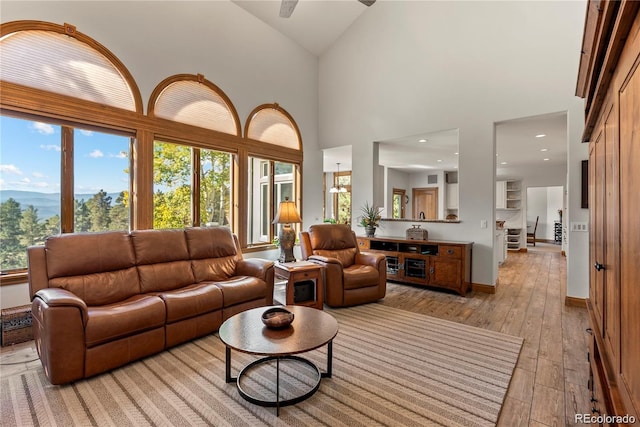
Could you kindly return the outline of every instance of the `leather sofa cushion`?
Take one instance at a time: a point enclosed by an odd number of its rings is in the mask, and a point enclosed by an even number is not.
[[[379,282],[379,271],[375,268],[371,266],[355,264],[343,270],[344,284],[344,289],[354,289],[371,286],[378,286]]]
[[[141,293],[168,291],[192,284],[196,282],[191,266],[184,230],[180,229],[172,230],[137,230],[130,232],[137,261],[140,278]]]
[[[237,276],[225,281],[215,283],[221,290],[223,295],[224,305],[226,307],[266,297],[266,287],[264,281],[255,277],[245,276]]]
[[[318,224],[310,226],[308,233],[313,254],[331,258],[336,258],[342,263],[343,267],[351,266],[355,261],[355,256],[358,252],[357,245],[353,232],[349,226],[343,225]]]
[[[92,347],[107,342],[112,341],[148,330],[164,326],[166,317],[165,304],[158,296],[142,295],[137,295],[119,303],[96,307],[88,307],[88,320],[85,330],[85,339],[87,347]]]
[[[121,270],[67,277],[59,277],[50,280],[49,287],[61,288],[70,291],[85,302],[88,306],[94,306],[117,303],[140,293],[140,286],[138,272],[134,266],[127,269]]]
[[[167,323],[171,323],[197,316],[213,311],[222,309],[223,305],[223,295],[221,290],[215,285],[211,283],[199,283],[175,290],[158,294],[164,301],[166,305]]]
[[[225,227],[209,227],[207,228],[187,228],[185,232],[189,253],[192,260],[192,267],[195,277],[195,282],[212,281],[223,281],[235,276],[237,259],[241,258],[234,241],[233,235],[229,229]]]
[[[104,233],[90,233],[64,234],[50,237],[45,240],[45,248],[48,279],[60,277],[75,276],[127,269],[135,266],[135,256],[128,232],[106,232]]]
[[[191,261],[192,268],[195,276],[195,282],[210,281],[224,281],[234,276],[236,269],[236,262],[235,257],[229,257],[204,259],[195,260]]]
[[[311,246],[314,250],[338,250],[357,247],[357,243],[350,227],[346,225],[316,224],[309,227],[309,235]]]
[[[238,253],[231,230],[225,227],[206,227],[202,228],[189,228],[185,229],[185,234],[190,258],[195,260],[200,259],[231,257],[236,257]]]
[[[143,293],[168,291],[190,285],[196,282],[191,266],[191,261],[179,261],[145,265],[138,266],[138,270],[140,278],[140,288]]]
[[[131,232],[131,237],[135,251],[135,256],[138,265],[143,265],[170,262],[190,259],[185,236],[184,230],[180,229],[163,229],[161,230],[136,230]]]

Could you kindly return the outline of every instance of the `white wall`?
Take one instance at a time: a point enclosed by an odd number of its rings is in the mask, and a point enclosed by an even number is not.
[[[536,238],[541,239],[554,240],[555,222],[559,220],[558,210],[563,208],[563,197],[564,187],[531,187],[527,188],[527,204],[526,208],[527,224],[532,226],[526,230],[532,233],[537,217],[539,217],[536,233]]]
[[[480,228],[482,221],[492,224],[495,217],[495,174],[494,123],[512,119],[562,111],[568,111],[568,145],[580,152],[569,156],[569,161],[585,157],[579,146],[584,121],[582,100],[574,96],[584,20],[585,5],[581,2],[408,2],[378,2],[366,11],[320,59],[319,83],[320,103],[319,141],[322,148],[352,144],[354,152],[353,165],[354,207],[371,198],[370,177],[372,142],[441,129],[459,128],[459,178],[460,224],[429,224],[430,237],[474,241],[472,279],[474,283],[494,284],[498,273],[493,261],[494,227]],[[568,271],[586,270],[587,257],[582,249],[568,258]],[[568,284],[568,295],[581,297],[588,283],[574,273],[577,287]],[[379,232],[385,235],[403,235],[408,224],[386,224]],[[580,171],[569,167],[569,191]],[[579,197],[579,186],[578,195],[570,200],[570,216]]]
[[[139,86],[145,107],[154,87],[167,77],[178,73],[202,74],[219,87],[228,95],[238,112],[243,126],[250,112],[258,105],[276,102],[292,115],[300,129],[304,148],[303,179],[304,203],[302,211],[304,225],[322,221],[322,197],[317,197],[322,191],[322,157],[318,145],[318,59],[295,43],[233,3],[226,1],[187,2],[141,1],[116,2],[102,1],[53,1],[31,2],[2,0],[1,22],[20,20],[39,20],[62,24],[66,22],[75,25],[79,31],[95,39],[116,55],[130,71]],[[28,297],[23,285],[16,291],[14,286],[2,288],[2,307],[28,303]]]

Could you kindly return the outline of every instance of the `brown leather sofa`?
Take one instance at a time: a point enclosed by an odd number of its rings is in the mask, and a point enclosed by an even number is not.
[[[63,384],[104,372],[187,341],[216,331],[225,319],[246,309],[273,304],[274,271],[272,262],[258,259],[243,259],[237,239],[226,227],[171,230],[142,230],[130,232],[118,232],[66,234],[48,238],[43,246],[28,247],[29,279],[35,344],[46,374],[52,384]]]
[[[308,231],[300,233],[301,250],[303,259],[322,265],[325,277],[325,303],[332,307],[350,306],[377,301],[386,295],[386,259],[384,255],[375,253],[360,253],[355,234],[348,225],[336,224],[319,224],[310,226]]]

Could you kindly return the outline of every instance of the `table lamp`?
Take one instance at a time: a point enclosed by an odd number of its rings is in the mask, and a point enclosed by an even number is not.
[[[287,196],[284,201],[280,202],[279,209],[272,223],[275,224],[283,224],[278,235],[280,250],[280,256],[278,261],[283,263],[296,261],[293,253],[293,249],[296,237],[295,230],[290,227],[290,223],[301,223],[302,221],[293,201],[289,201]]]

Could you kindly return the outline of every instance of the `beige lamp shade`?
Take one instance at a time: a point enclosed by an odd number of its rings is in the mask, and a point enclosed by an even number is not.
[[[285,198],[285,201],[280,202],[279,209],[272,223],[275,224],[282,224],[301,223],[302,221],[296,207],[294,202],[287,199],[289,198]]]

